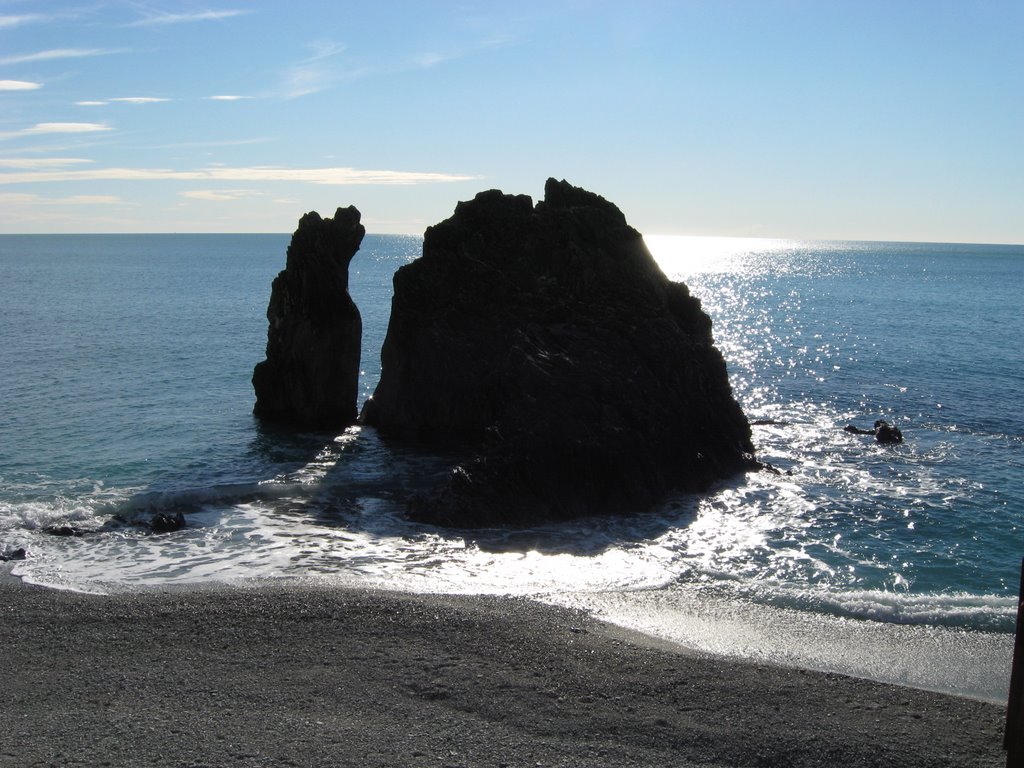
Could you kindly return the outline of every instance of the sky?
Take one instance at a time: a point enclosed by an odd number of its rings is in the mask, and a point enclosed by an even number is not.
[[[376,2],[119,0],[0,0],[0,233],[171,232],[291,232],[306,210],[329,216],[339,206],[356,205],[370,233],[417,233],[451,215],[457,202],[489,188],[541,198],[547,177],[563,178],[612,200],[644,234],[1024,244],[1024,3],[1019,0],[755,0],[600,1],[596,0]]]

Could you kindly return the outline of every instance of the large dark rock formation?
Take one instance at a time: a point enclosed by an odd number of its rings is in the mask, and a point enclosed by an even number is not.
[[[361,321],[359,312],[348,293],[348,266],[359,247],[365,232],[358,209],[339,207],[333,219],[323,219],[314,211],[303,216],[287,250],[286,268],[274,279],[267,314],[269,324],[266,359],[256,365],[252,380],[256,395],[255,414],[259,417],[312,429],[336,429],[355,422],[360,357]]]
[[[373,397],[365,405],[361,419],[384,434],[469,441],[468,459],[453,470],[446,485],[411,501],[411,517],[444,525],[481,526],[646,510],[673,491],[698,491],[718,480],[755,466],[749,425],[731,393],[724,360],[712,342],[711,321],[685,286],[667,279],[617,207],[593,193],[550,179],[541,203],[491,190],[457,206],[454,216],[426,230],[422,258],[397,270],[390,325],[382,352],[382,376]]]

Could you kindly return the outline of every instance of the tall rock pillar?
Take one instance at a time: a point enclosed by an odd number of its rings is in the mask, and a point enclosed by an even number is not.
[[[334,218],[322,218],[315,212],[304,214],[288,246],[286,268],[274,279],[267,314],[269,323],[266,359],[255,366],[252,381],[256,396],[254,414],[259,418],[311,429],[337,429],[355,422],[361,343],[361,317],[348,292],[348,267],[365,234],[358,209],[351,207],[336,210]]]

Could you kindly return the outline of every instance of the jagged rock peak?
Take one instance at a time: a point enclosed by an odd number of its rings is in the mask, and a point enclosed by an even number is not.
[[[301,217],[287,250],[286,271],[307,270],[321,270],[325,273],[335,275],[346,291],[348,287],[348,265],[358,250],[366,229],[360,224],[361,214],[353,205],[346,208],[338,208],[333,218],[324,219],[315,211],[308,212]]]
[[[290,424],[302,428],[337,429],[355,421],[361,346],[361,317],[348,292],[348,267],[359,247],[365,232],[359,211],[351,206],[337,209],[334,218],[322,218],[316,211],[303,215],[287,249],[286,267],[273,281],[267,315],[269,323],[266,359],[255,366],[252,380],[256,395],[255,415],[264,419]]]

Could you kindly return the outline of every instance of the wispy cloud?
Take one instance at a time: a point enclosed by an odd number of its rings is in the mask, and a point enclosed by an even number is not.
[[[9,132],[0,132],[0,140],[9,139],[26,136],[54,134],[80,134],[102,132],[113,130],[110,126],[104,123],[64,122],[48,122],[46,123],[38,123],[31,127]]]
[[[409,185],[458,182],[478,179],[478,176],[459,174],[386,170],[366,170],[343,167],[315,168],[310,169],[258,166],[254,167],[210,167],[192,170],[117,168],[92,168],[84,170],[35,170],[0,174],[0,185],[28,183],[86,181],[200,181],[223,182],[295,182],[326,185]]]
[[[308,60],[313,61],[328,59],[334,57],[348,49],[348,45],[331,40],[319,40],[311,42],[308,46],[312,52]]]
[[[114,195],[78,195],[62,198],[54,198],[50,201],[59,204],[81,205],[94,204],[120,204],[126,202],[121,198]]]
[[[411,71],[430,69],[445,63],[471,57],[492,49],[506,46],[514,42],[513,37],[492,35],[472,42],[441,50],[430,50],[382,63],[378,62],[369,64],[362,62],[340,61],[340,55],[348,50],[346,46],[332,41],[321,41],[310,44],[313,54],[289,67],[283,73],[283,85],[275,95],[284,98],[293,99],[327,90],[340,84],[348,83],[375,75],[391,75]]]
[[[227,102],[251,99],[253,98],[252,96],[234,95],[212,95],[214,96],[203,97],[207,100],[220,101],[227,101]]]
[[[157,97],[136,96],[134,97],[120,97],[108,99],[111,102],[119,103],[142,104],[163,103],[171,101],[169,98]]]
[[[9,205],[26,204],[36,202],[41,199],[39,195],[28,193],[0,193],[0,205]]]
[[[447,62],[469,57],[488,50],[505,46],[514,41],[511,37],[494,36],[461,46],[445,50],[427,51],[411,58],[411,69],[428,69]]]
[[[444,62],[457,58],[457,55],[449,53],[427,52],[414,57],[413,64],[414,68],[425,69],[430,68]]]
[[[343,67],[335,59],[347,50],[347,46],[338,42],[321,40],[312,43],[308,46],[312,51],[311,55],[287,68],[283,75],[283,85],[278,95],[288,99],[298,98],[326,90],[341,82],[352,81],[367,74],[370,70],[357,67]]]
[[[8,158],[0,157],[0,167],[27,169],[52,168],[60,168],[68,166],[87,164],[94,162],[88,159],[76,158],[63,158],[59,157],[55,158]]]
[[[128,52],[126,49],[70,48],[62,48],[60,49],[50,49],[33,53],[9,56],[0,58],[0,64],[8,65],[77,58],[84,58],[109,55]]]
[[[181,196],[193,199],[209,202],[229,202],[263,196],[266,194],[257,190],[247,189],[221,189],[219,190],[197,190],[182,192]]]
[[[48,17],[41,14],[24,14],[22,15],[0,15],[0,29],[4,29],[47,20]]]
[[[76,106],[104,106],[113,103],[146,104],[170,102],[172,99],[161,97],[139,97],[119,97],[102,100],[88,100],[75,102]]]
[[[126,203],[122,198],[112,195],[78,195],[62,197],[48,197],[31,193],[0,193],[0,204],[9,205],[22,205],[26,204],[34,206],[47,205],[53,206],[82,205],[92,205],[99,204],[103,205],[122,204]]]
[[[18,133],[22,135],[49,134],[70,134],[99,132],[112,130],[110,126],[104,123],[72,122],[47,122],[45,123],[39,123],[30,128],[24,129]]]
[[[4,14],[0,14],[0,30],[10,28],[31,24],[48,23],[56,21],[77,19],[83,14],[80,10],[68,9],[58,13],[52,13]]]
[[[244,15],[250,12],[245,10],[208,10],[191,13],[165,13],[153,14],[125,25],[131,27],[157,26],[208,21],[217,21]]]
[[[20,91],[35,90],[41,88],[43,84],[29,81],[11,80],[0,80],[0,91]]]
[[[186,149],[220,147],[239,146],[246,146],[267,143],[274,140],[269,137],[256,137],[247,139],[210,140],[204,141],[179,142],[149,146],[148,149]]]

